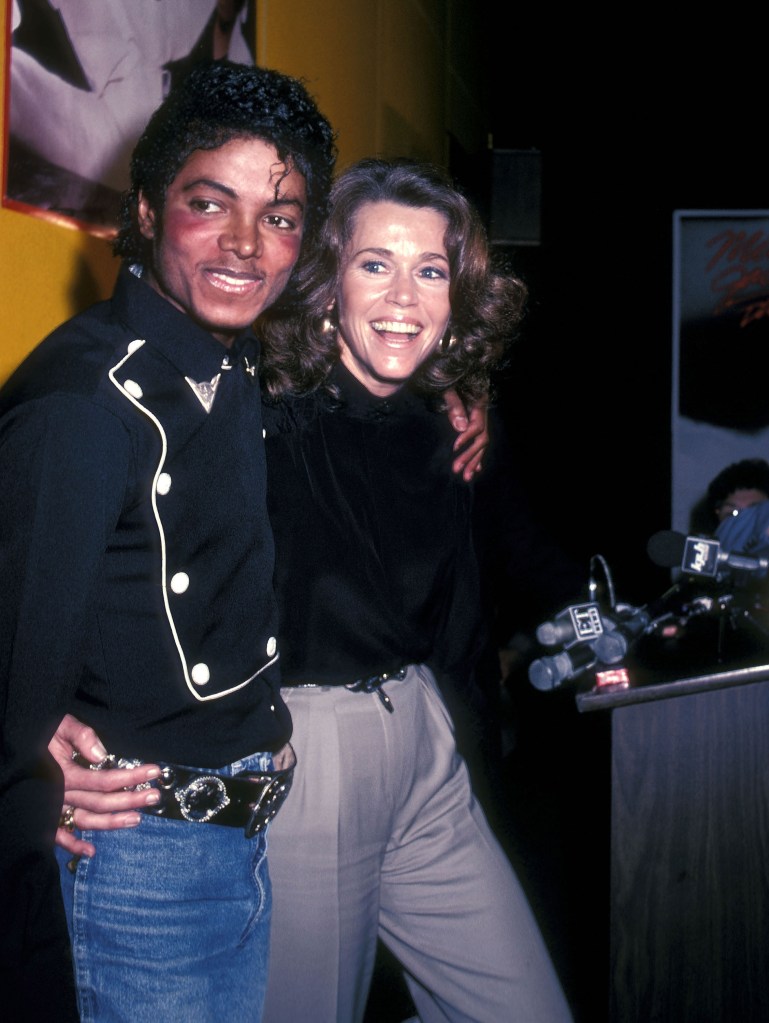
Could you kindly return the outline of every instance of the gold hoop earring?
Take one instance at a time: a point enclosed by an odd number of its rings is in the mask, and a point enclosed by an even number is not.
[[[337,329],[337,325],[330,313],[329,315],[322,320],[321,327],[321,332],[327,337],[336,334]]]
[[[458,341],[457,337],[448,329],[439,342],[439,349],[440,353],[445,355],[453,349],[457,345]]]

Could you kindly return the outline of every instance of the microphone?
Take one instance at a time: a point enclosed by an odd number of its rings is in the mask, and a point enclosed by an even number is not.
[[[534,660],[528,668],[529,679],[535,688],[542,690],[554,689],[581,672],[587,670],[597,662],[593,647],[596,641],[611,624],[604,622],[598,604],[593,601],[569,606],[557,614],[552,621],[543,622],[536,630],[536,638],[541,645],[550,647],[559,645],[564,647],[559,653]]]
[[[596,655],[590,644],[576,646],[570,651],[562,651],[552,656],[548,656],[532,661],[528,670],[529,680],[536,689],[543,691],[555,689],[576,675],[591,668],[597,661]]]
[[[671,530],[664,530],[653,535],[647,543],[647,552],[651,560],[659,566],[670,568],[677,567],[687,574],[705,577],[716,577],[721,569],[730,569],[765,575],[769,566],[769,559],[753,557],[723,550],[717,540],[685,535]]]
[[[603,632],[603,623],[598,605],[595,601],[576,605],[571,605],[556,615],[552,621],[543,622],[536,630],[536,638],[542,646],[554,646],[561,645],[567,648],[577,643],[593,640]]]
[[[607,630],[596,640],[593,646],[597,659],[606,664],[613,664],[622,661],[626,656],[633,641],[645,633],[652,623],[652,616],[647,608],[642,607],[634,609],[629,613],[618,618],[613,629]]]

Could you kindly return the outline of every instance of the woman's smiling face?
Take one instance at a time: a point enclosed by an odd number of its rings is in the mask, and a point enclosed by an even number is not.
[[[429,208],[414,208],[388,201],[363,203],[356,214],[354,228],[344,259],[336,303],[342,363],[373,395],[386,396],[395,392],[437,347],[447,328],[451,312],[449,296],[450,270],[444,239],[448,221],[443,214]]]

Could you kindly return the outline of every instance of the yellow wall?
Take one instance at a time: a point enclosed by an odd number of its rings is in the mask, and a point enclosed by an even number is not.
[[[409,155],[445,164],[447,157],[447,129],[452,131],[470,154],[484,146],[486,138],[479,103],[480,90],[476,28],[479,22],[475,0],[258,0],[257,62],[304,79],[323,111],[330,117],[339,135],[340,168],[366,155]]]
[[[476,69],[467,53],[475,0],[257,0],[257,62],[301,78],[338,131],[340,168],[365,155],[409,155],[446,163],[448,130],[452,130],[470,153],[486,139],[477,106]],[[3,325],[0,337],[0,382],[45,334],[80,309],[110,293],[118,269],[108,242],[73,228],[4,208],[0,210],[0,305]],[[11,0],[0,0],[4,26]],[[3,47],[0,63],[5,84],[6,53]]]
[[[4,379],[27,352],[53,328],[76,311],[109,293],[118,267],[107,242],[77,230],[4,208],[0,212],[0,307],[2,314],[0,333],[0,380]],[[5,100],[6,51],[4,46],[0,55],[2,67],[3,95]],[[6,23],[8,0],[2,0],[3,27]],[[5,138],[5,101],[2,108],[2,137]]]

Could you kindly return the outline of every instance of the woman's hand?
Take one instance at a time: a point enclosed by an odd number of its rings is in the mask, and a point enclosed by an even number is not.
[[[61,822],[56,834],[56,844],[75,855],[93,856],[96,847],[76,836],[74,829],[110,830],[136,826],[142,820],[138,808],[157,803],[159,795],[155,789],[136,790],[136,786],[158,777],[161,770],[155,765],[142,765],[135,768],[97,769],[81,766],[73,761],[73,755],[78,754],[95,766],[103,761],[108,754],[93,729],[87,726],[71,715],[65,715],[48,747],[63,773],[65,791]]]
[[[454,450],[458,454],[453,463],[453,472],[461,473],[465,481],[470,482],[475,474],[482,469],[482,457],[489,444],[487,406],[482,403],[476,404],[470,411],[469,415],[464,405],[454,390],[448,390],[444,396],[447,407],[447,413],[452,424],[460,435],[455,441]]]

